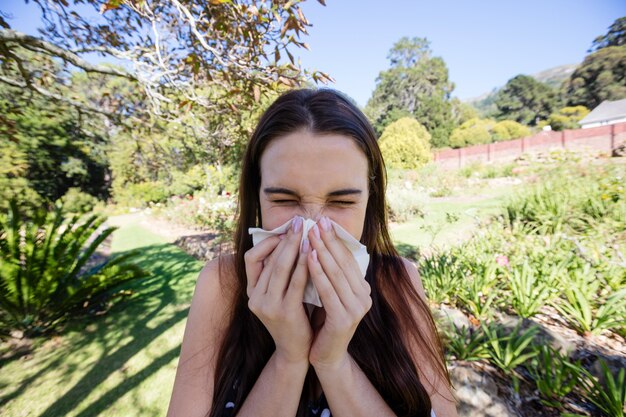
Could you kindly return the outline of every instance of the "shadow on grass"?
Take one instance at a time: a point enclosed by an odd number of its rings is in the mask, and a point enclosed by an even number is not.
[[[81,332],[85,335],[71,345],[65,355],[77,354],[89,344],[100,344],[102,354],[95,364],[70,388],[44,411],[39,415],[43,417],[62,416],[74,409],[101,384],[134,356],[162,334],[187,317],[188,307],[195,285],[195,279],[203,265],[171,244],[158,244],[141,248],[134,262],[150,273],[148,277],[126,284],[120,288],[132,290],[134,294],[129,298],[116,303],[105,315],[97,319],[76,321],[67,329]],[[98,399],[79,415],[83,417],[99,415],[127,392],[178,356],[180,344],[153,360],[138,373],[124,380],[122,384],[103,393]],[[21,393],[27,386],[22,386],[9,395],[13,398]],[[88,333],[84,331],[86,325],[97,327],[94,332]]]

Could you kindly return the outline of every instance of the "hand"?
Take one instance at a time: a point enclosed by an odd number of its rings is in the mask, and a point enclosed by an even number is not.
[[[317,369],[324,368],[335,368],[342,365],[349,358],[347,350],[350,342],[359,323],[371,307],[372,303],[370,285],[363,279],[358,265],[352,254],[337,236],[328,218],[324,217],[309,231],[308,235],[313,249],[307,260],[313,283],[318,291],[325,310],[326,316],[323,326],[315,335],[309,358],[310,363]]]
[[[307,279],[307,268],[308,242],[303,245],[304,254],[300,250],[303,218],[296,217],[287,233],[281,237],[273,236],[264,240],[244,254],[248,282],[247,291],[249,308],[262,322],[274,340],[276,347],[276,354],[290,363],[307,361],[312,339],[312,330],[302,302]]]

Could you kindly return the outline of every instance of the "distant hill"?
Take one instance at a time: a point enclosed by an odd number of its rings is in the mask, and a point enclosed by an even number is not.
[[[535,79],[539,81],[547,84],[554,88],[558,88],[561,86],[562,82],[569,78],[572,73],[574,72],[578,65],[576,64],[570,64],[566,65],[563,65],[548,69],[532,75]]]
[[[544,70],[530,76],[541,82],[545,83],[554,88],[559,88],[563,81],[564,81],[574,72],[578,65],[576,64],[568,64],[559,66]],[[488,92],[476,97],[465,100],[465,102],[475,107],[479,112],[482,117],[488,116],[496,111],[496,107],[494,103],[495,97],[501,87],[496,87],[490,92]]]

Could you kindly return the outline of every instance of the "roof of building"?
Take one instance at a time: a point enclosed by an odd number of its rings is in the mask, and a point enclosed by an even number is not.
[[[579,121],[579,125],[592,123],[611,120],[619,118],[626,117],[626,98],[621,100],[613,101],[604,101],[594,109],[585,117]]]

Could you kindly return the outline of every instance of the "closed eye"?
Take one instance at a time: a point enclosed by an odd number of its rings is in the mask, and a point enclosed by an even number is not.
[[[354,202],[348,201],[333,201],[335,202],[331,202],[335,204],[345,205],[349,205],[354,204]]]

